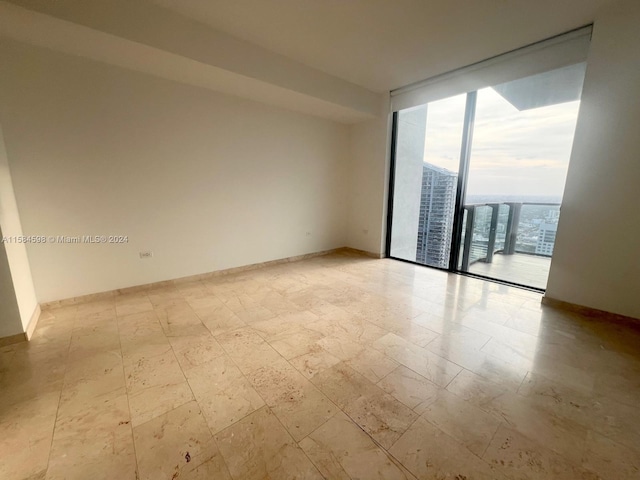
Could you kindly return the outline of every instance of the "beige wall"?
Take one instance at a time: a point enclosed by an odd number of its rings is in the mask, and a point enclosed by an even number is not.
[[[640,208],[638,204],[640,189],[640,75],[640,4],[635,0],[622,3],[603,13],[596,19],[573,150],[568,175],[554,255],[546,295],[552,298],[629,316],[640,318]]]
[[[391,118],[384,115],[373,120],[362,122],[351,126],[350,143],[350,180],[348,188],[349,200],[349,219],[347,229],[348,246],[369,252],[379,254],[384,252],[386,219],[390,145],[390,130]],[[382,112],[388,112],[389,107],[388,95],[382,95],[380,100]]]
[[[121,245],[28,245],[28,251],[38,302],[43,302],[345,246],[346,241],[348,126],[73,57],[6,41],[0,49],[0,110],[17,202],[25,235],[128,235],[129,243]],[[141,250],[153,250],[154,258],[141,260],[138,255]]]

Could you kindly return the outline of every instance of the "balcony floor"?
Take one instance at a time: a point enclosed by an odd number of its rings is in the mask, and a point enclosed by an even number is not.
[[[546,288],[547,280],[550,268],[551,258],[532,255],[520,254],[509,255],[495,254],[492,263],[477,262],[470,266],[469,271],[471,273],[506,281],[542,289]]]

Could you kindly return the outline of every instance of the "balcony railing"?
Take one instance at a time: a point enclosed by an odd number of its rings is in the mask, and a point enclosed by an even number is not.
[[[517,253],[551,257],[555,240],[555,235],[560,206],[556,203],[527,203],[506,202],[502,203],[469,204],[464,206],[463,233],[461,263],[460,267],[462,271],[468,271],[470,265],[476,262],[492,263],[494,254],[512,255]]]

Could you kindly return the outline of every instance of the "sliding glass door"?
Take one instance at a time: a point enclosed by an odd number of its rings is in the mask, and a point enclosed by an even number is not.
[[[394,116],[394,148],[388,242],[388,256],[434,267],[462,272],[539,289],[545,289],[551,259],[584,76],[585,63],[579,63],[400,110]]]
[[[469,169],[464,207],[468,217],[473,214],[473,224],[469,229],[469,235],[462,242],[471,252],[460,265],[462,271],[541,289],[546,287],[577,117],[585,64],[578,64],[487,88],[478,91],[474,129],[474,141],[470,152]]]

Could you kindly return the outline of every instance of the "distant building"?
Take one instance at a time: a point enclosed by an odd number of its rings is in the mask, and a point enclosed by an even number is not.
[[[535,252],[536,254],[550,256],[552,255],[556,236],[557,227],[557,223],[548,223],[544,222],[539,224],[539,228],[537,242]]]
[[[455,209],[455,201],[457,182],[457,174],[424,162],[423,169],[416,257],[417,262],[433,266],[444,268],[448,267],[450,252],[450,241],[452,234]]]

